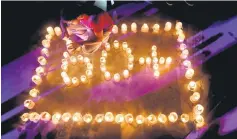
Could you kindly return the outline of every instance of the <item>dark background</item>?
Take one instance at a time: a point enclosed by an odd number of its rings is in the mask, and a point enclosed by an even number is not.
[[[1,46],[2,52],[2,57],[1,66],[3,66],[23,55],[31,50],[40,42],[42,35],[41,30],[45,29],[46,26],[54,21],[58,21],[60,16],[60,11],[68,2],[2,2],[2,12],[1,16],[2,20],[2,39],[1,37],[2,42]],[[209,110],[211,110],[219,103],[220,103],[213,112],[213,119],[217,118],[237,106],[236,96],[237,63],[236,65],[237,55],[237,45],[235,45],[206,62],[203,67],[203,71],[209,73],[211,76],[210,80],[209,105]],[[231,17],[237,15],[237,2],[193,2],[194,6],[189,6],[184,2],[168,2],[173,4],[173,6],[166,5],[166,2],[152,2],[161,12],[181,21],[195,26],[199,29],[204,29],[213,23],[219,20],[226,20]],[[215,135],[217,128],[213,127],[204,138],[213,139],[220,138],[216,134]],[[117,0],[113,6],[109,5],[108,10],[127,2],[117,2]],[[232,133],[221,138],[237,138],[236,134]]]

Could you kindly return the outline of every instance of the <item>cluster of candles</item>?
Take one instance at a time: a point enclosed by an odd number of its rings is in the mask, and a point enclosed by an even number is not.
[[[204,118],[200,115],[196,115],[192,117],[187,114],[183,114],[179,117],[177,113],[176,112],[172,112],[170,113],[166,116],[165,114],[161,113],[157,115],[151,114],[147,116],[142,115],[138,115],[134,117],[131,113],[125,114],[120,113],[120,114],[115,115],[111,112],[107,112],[104,114],[97,114],[93,119],[92,115],[88,113],[83,115],[81,113],[77,112],[73,114],[72,114],[68,112],[62,114],[60,113],[55,113],[52,115],[47,112],[41,112],[43,113],[39,114],[36,112],[32,112],[30,113],[26,113],[22,114],[21,119],[24,122],[31,121],[36,123],[41,120],[44,121],[50,121],[55,124],[57,124],[61,122],[69,122],[70,119],[74,122],[81,123],[89,123],[116,122],[114,123],[120,124],[124,123],[131,124],[135,123],[139,125],[147,123],[148,124],[155,124],[159,122],[160,123],[165,124],[168,120],[171,124],[176,122],[180,119],[181,122],[185,123],[189,122],[191,118],[193,118],[195,123],[201,126],[204,122]],[[199,104],[197,104],[201,106],[198,106],[200,107],[193,109],[198,112],[203,111],[204,108]]]

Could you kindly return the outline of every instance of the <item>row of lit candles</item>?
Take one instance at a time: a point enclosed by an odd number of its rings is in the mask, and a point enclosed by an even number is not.
[[[42,112],[40,115],[36,112],[32,112],[30,113],[26,113],[22,114],[21,119],[21,120],[25,122],[30,121],[37,123],[40,120],[47,122],[48,121],[52,121],[52,123],[57,124],[61,122],[69,122],[70,119],[74,122],[83,123],[83,122],[88,123],[93,123],[94,120],[97,123],[108,122],[114,122],[118,124],[127,123],[127,124],[131,124],[135,121],[138,125],[146,123],[151,124],[155,124],[158,122],[165,124],[168,121],[172,123],[174,123],[178,121],[179,117],[177,113],[175,112],[171,112],[167,117],[166,115],[161,113],[157,116],[153,114],[151,114],[146,117],[142,115],[137,115],[134,119],[134,117],[131,113],[125,114],[119,114],[115,115],[111,112],[108,112],[104,114],[97,114],[94,118],[94,119],[92,115],[88,113],[84,115],[80,113],[76,112],[77,113],[72,114],[68,112],[62,114],[58,113],[54,113],[52,116],[47,112]],[[195,123],[199,125],[199,126],[204,124],[204,119],[201,114],[195,114],[193,120],[194,118]],[[189,122],[191,118],[188,114],[182,114],[180,117],[181,122],[185,123]]]
[[[179,42],[183,42],[185,38],[185,36],[182,29],[183,29],[182,24],[181,22],[177,22],[175,26],[176,32],[176,33],[178,36],[178,37],[177,41]],[[124,22],[121,26],[121,33],[126,34],[128,32],[128,28],[126,24]],[[144,23],[141,28],[141,32],[147,33],[149,32],[149,28],[148,24]],[[170,22],[166,22],[164,29],[166,32],[170,31],[172,27],[172,23]],[[158,24],[154,24],[152,27],[153,33],[158,33],[160,28],[160,25]],[[134,34],[135,33],[137,32],[137,25],[134,21],[131,25],[131,30]],[[117,34],[119,30],[119,29],[117,25],[114,25],[112,29],[112,33],[115,34]]]

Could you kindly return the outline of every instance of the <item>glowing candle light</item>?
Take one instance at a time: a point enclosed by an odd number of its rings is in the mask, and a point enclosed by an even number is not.
[[[159,114],[158,116],[158,120],[159,122],[164,124],[165,122],[166,124],[167,118],[164,114]]]
[[[129,76],[129,71],[128,70],[124,70],[123,73],[124,78],[128,78]]]
[[[145,23],[144,23],[141,28],[141,32],[147,33],[148,31],[149,33],[149,26]]]
[[[152,59],[153,64],[157,64],[158,62],[158,58],[157,57],[153,57],[153,61]]]
[[[134,56],[131,54],[129,54],[128,57],[128,62],[132,63],[134,60]]]
[[[83,83],[87,83],[87,77],[84,75],[83,74],[80,78],[81,82]]]
[[[93,77],[93,73],[92,70],[86,70],[86,74],[88,78],[92,78]]]
[[[90,59],[88,57],[84,57],[83,62],[86,64],[90,62]]]
[[[145,63],[145,59],[142,57],[140,57],[139,60],[139,64],[142,65]]]
[[[173,123],[177,121],[178,117],[177,113],[173,112],[171,112],[168,117],[169,121]]]
[[[41,54],[46,56],[49,57],[49,52],[47,48],[43,48],[41,51]]]
[[[47,64],[47,59],[46,61],[45,57],[41,56],[39,56],[37,60],[38,60],[39,64],[43,66]]]
[[[134,21],[131,25],[131,31],[135,33],[137,32],[137,25]]]
[[[187,48],[186,44],[182,43],[181,43],[179,47],[180,50],[182,51],[186,49]]]
[[[126,123],[131,124],[133,121],[133,115],[129,113],[130,114],[126,114],[125,117],[125,119]]]
[[[64,76],[66,77],[63,77],[63,80],[66,85],[70,86],[71,85],[71,81],[69,77],[68,76]]]
[[[117,49],[119,48],[119,44],[118,40],[115,40],[113,44],[114,44],[114,48]]]
[[[42,112],[40,115],[42,121],[49,121],[51,119],[51,115],[47,112]]]
[[[44,36],[46,37],[45,38],[49,41],[52,39],[52,35],[48,34]]]
[[[61,117],[64,122],[68,122],[70,120],[71,116],[71,114],[67,112],[63,114],[62,117]]]
[[[128,70],[132,70],[134,65],[134,64],[130,62],[129,64],[128,62]]]
[[[107,52],[104,50],[102,50],[102,57],[107,57]]]
[[[151,124],[155,124],[157,121],[156,116],[152,114],[147,117],[147,121]]]
[[[37,97],[39,94],[39,90],[34,88],[29,91],[30,96],[35,97]]]
[[[70,63],[71,61],[72,65],[76,65],[77,61],[77,58],[75,56],[71,56],[70,59]]]
[[[191,62],[188,60],[184,60],[183,63],[183,65],[187,68],[191,68]]]
[[[87,63],[87,69],[89,70],[93,70],[93,64],[89,63]]]
[[[40,76],[40,75],[44,74],[45,70],[43,67],[39,66],[40,67],[37,67],[35,71],[36,71],[36,74]]]
[[[152,58],[148,57],[146,59],[146,64],[149,65],[151,64],[151,59]]]
[[[203,113],[204,109],[204,107],[200,104],[196,104],[198,105],[194,106],[193,110],[194,114],[199,115]]]
[[[118,29],[117,25],[113,25],[112,32],[113,34],[117,34],[118,33]]]
[[[74,122],[82,122],[83,121],[83,117],[82,117],[81,113],[76,112],[76,113],[73,114],[72,119]]]
[[[104,114],[97,114],[95,118],[95,120],[98,124],[99,123],[103,122],[104,118]]]
[[[160,76],[160,72],[158,71],[154,71],[154,77],[157,78]]]
[[[136,123],[139,124],[143,124],[145,120],[145,119],[142,115],[138,115],[136,118]]]
[[[164,64],[165,62],[165,58],[164,57],[160,57],[159,62],[160,64]]]
[[[196,126],[198,127],[202,127],[204,124],[204,120],[203,116],[199,115],[196,115],[195,118]]]
[[[128,46],[127,42],[123,42],[122,45],[123,50],[125,50],[129,47]]]
[[[79,79],[77,77],[73,77],[72,79],[72,83],[74,86],[78,86],[79,84]]]
[[[47,26],[47,32],[52,36],[54,36],[54,31],[53,27],[49,26],[48,28]]]
[[[154,71],[158,70],[159,66],[158,64],[153,64],[153,69]]]
[[[40,76],[38,75],[33,75],[32,78],[32,82],[33,82],[37,85],[41,84],[42,82],[42,80]]]
[[[115,82],[119,82],[120,80],[120,75],[121,74],[118,73],[114,74],[114,80]]]
[[[157,46],[155,45],[153,45],[151,49],[153,51],[157,51]]]
[[[166,60],[166,64],[169,65],[172,63],[172,58],[171,57],[167,57]]]
[[[100,64],[100,69],[103,73],[104,72],[106,71],[106,67],[104,63],[102,64]]]
[[[188,68],[186,72],[185,71],[185,76],[187,79],[191,79],[192,78],[194,74],[194,70],[192,68]]]
[[[42,44],[45,48],[49,48],[50,46],[50,41],[45,39],[43,41],[42,39]]]
[[[151,55],[153,56],[151,57],[156,57],[157,56],[157,52],[156,51],[152,51]]]
[[[20,118],[22,118],[20,119],[24,122],[27,122],[29,119],[29,113],[23,113]]]
[[[61,67],[62,70],[64,71],[68,71],[68,64],[62,64]]]
[[[79,63],[83,63],[84,59],[82,55],[78,55],[77,58],[77,59]]]
[[[32,100],[25,100],[24,103],[24,107],[28,108],[29,109],[34,109],[32,108],[36,105],[35,104]]]
[[[61,36],[62,32],[60,28],[61,27],[55,27],[54,29],[56,36]]]
[[[184,50],[183,50],[180,56],[182,59],[186,59],[188,57],[189,53],[190,52],[186,49]]]
[[[159,28],[160,28],[159,24],[154,24],[152,28],[153,29],[153,33],[158,33],[159,32]]]
[[[131,48],[127,48],[126,51],[126,52],[128,55],[132,53],[132,52]]]
[[[30,122],[31,121],[35,123],[37,123],[40,119],[40,115],[39,114],[35,112],[31,112],[29,115]]]
[[[61,76],[64,77],[68,77],[67,73],[63,71],[62,73],[61,71]]]
[[[54,124],[58,124],[61,118],[61,114],[59,113],[55,113],[54,115],[53,113],[52,120],[52,121]]]
[[[112,112],[108,112],[104,115],[106,116],[104,117],[106,122],[113,122],[114,118],[114,116]]]
[[[182,29],[182,22],[177,22],[175,27],[177,31],[178,30]]]
[[[187,123],[189,120],[189,115],[187,114],[182,114],[180,118],[182,119],[180,120],[184,123]]]
[[[200,93],[196,92],[195,91],[191,97],[190,95],[190,101],[193,103],[197,102],[200,98]]]
[[[104,74],[105,80],[110,80],[111,79],[111,75],[107,70]]]
[[[70,57],[69,53],[67,52],[63,52],[63,57],[66,59]]]
[[[188,89],[191,91],[194,91],[196,89],[197,85],[195,81],[190,81],[188,85]]]
[[[108,43],[106,43],[105,46],[106,51],[110,51],[110,44]]]
[[[117,114],[115,117],[115,122],[119,124],[123,122],[124,122],[124,118],[123,114]]]
[[[178,35],[178,36],[182,34],[183,34],[183,30],[181,29],[177,30],[176,31],[176,35]]]
[[[185,37],[186,36],[182,33],[178,35],[178,37],[177,41],[181,43],[184,41]]]
[[[121,27],[121,32],[124,34],[128,33],[127,32],[127,25],[126,24],[122,24]]]
[[[164,30],[166,31],[170,31],[172,26],[171,22],[166,22]]]
[[[107,63],[106,62],[106,58],[105,57],[101,57],[100,59],[100,63],[103,64]]]

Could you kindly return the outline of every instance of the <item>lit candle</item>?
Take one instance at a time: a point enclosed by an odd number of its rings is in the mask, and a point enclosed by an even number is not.
[[[158,120],[159,122],[164,124],[165,122],[166,124],[167,118],[164,114],[159,114],[158,116]]]
[[[164,57],[160,57],[159,62],[160,64],[164,64],[165,62],[165,58]]]
[[[145,119],[142,115],[138,115],[136,118],[136,123],[139,124],[143,124],[145,120]]]
[[[42,39],[42,44],[45,48],[49,48],[50,46],[50,41],[45,39],[43,41]]]
[[[190,81],[188,85],[188,88],[190,91],[194,91],[195,90],[197,85],[196,86],[196,82],[192,81]]]
[[[157,121],[156,116],[152,114],[147,117],[147,121],[151,124],[155,124]]]
[[[181,32],[178,36],[178,37],[177,41],[181,43],[182,42],[184,41],[185,37],[186,36],[182,33]]]
[[[119,48],[119,43],[116,39],[114,42],[114,48],[117,49]]]
[[[137,32],[137,25],[134,21],[131,25],[131,31],[135,33]]]
[[[123,42],[122,45],[123,50],[125,50],[129,47],[128,46],[127,42]]]
[[[119,124],[123,122],[124,122],[124,118],[123,114],[117,114],[115,117],[115,122]]]
[[[102,50],[102,57],[107,57],[107,52],[104,50]]]
[[[37,85],[41,84],[42,82],[42,80],[40,76],[38,75],[33,75],[32,78],[32,82],[33,82]]]
[[[84,122],[89,123],[91,122],[93,117],[92,116],[91,114],[85,114],[83,117]]]
[[[40,56],[39,55],[38,60],[39,64],[43,66],[47,64],[47,60],[44,58],[46,57]]]
[[[93,70],[93,64],[89,63],[87,63],[87,69],[89,70]]]
[[[124,78],[128,78],[129,76],[129,71],[128,70],[124,70],[123,73]]]
[[[77,77],[73,77],[72,79],[72,83],[74,86],[78,86],[79,84],[79,79]]]
[[[29,91],[30,96],[35,97],[37,97],[39,94],[39,90],[34,88]]]
[[[126,51],[126,52],[128,55],[132,53],[132,52],[131,48],[127,48]]]
[[[74,122],[82,122],[83,120],[81,113],[76,112],[76,113],[73,114],[72,119]]]
[[[114,118],[114,117],[112,112],[108,112],[104,115],[106,116],[104,117],[106,122],[113,122]]]
[[[173,123],[177,121],[178,117],[177,113],[173,112],[171,112],[168,117],[169,121]]]
[[[93,77],[93,73],[92,70],[86,70],[86,74],[88,78],[92,78]]]
[[[177,22],[175,27],[177,31],[178,30],[182,29],[182,22]]]
[[[197,128],[198,127],[202,127],[204,124],[204,120],[203,116],[199,115],[196,115],[195,120]]]
[[[194,92],[193,95],[190,96],[190,101],[193,103],[197,102],[200,98],[200,93],[196,92]]]
[[[82,55],[78,55],[77,58],[77,59],[79,63],[83,63],[83,59],[84,59]]]
[[[194,114],[199,115],[203,113],[204,109],[204,107],[200,104],[196,104],[198,105],[194,106],[193,110]]]
[[[67,52],[63,52],[63,57],[66,59],[70,57],[69,53]]]
[[[115,82],[119,82],[120,80],[120,75],[121,74],[118,73],[114,74],[114,80]]]
[[[139,60],[139,64],[142,65],[145,63],[145,59],[142,57],[140,57]]]
[[[70,120],[71,116],[71,114],[67,112],[63,114],[62,117],[61,117],[64,122],[68,122]]]
[[[129,113],[130,114],[126,114],[125,117],[125,119],[126,123],[131,124],[133,121],[133,115]]]
[[[65,76],[64,78],[63,76],[63,80],[65,84],[69,86],[70,84],[71,86],[71,81],[69,77],[68,76]]]
[[[105,46],[106,51],[110,51],[110,44],[108,43],[106,43]]]
[[[153,33],[158,33],[159,32],[159,28],[160,28],[159,24],[154,24],[152,28],[153,29]]]
[[[121,32],[124,34],[128,33],[127,32],[127,25],[126,24],[122,24],[121,27]]]
[[[84,63],[86,64],[90,62],[90,59],[88,57],[84,57]]]
[[[171,57],[167,57],[166,60],[166,64],[169,65],[171,64],[172,60],[172,58]]]
[[[187,123],[189,120],[189,115],[187,114],[182,114],[181,116],[181,120],[183,123]]]
[[[183,50],[180,56],[182,59],[186,59],[188,56],[189,52],[186,48],[185,50]]]
[[[191,62],[188,60],[184,60],[183,63],[183,65],[187,68],[191,68]]]
[[[152,51],[151,55],[153,56],[151,57],[156,57],[157,56],[157,52],[156,51]]]
[[[54,36],[54,31],[53,26],[52,28],[51,26],[47,28],[47,32],[52,36]]]
[[[155,45],[153,45],[151,49],[153,50],[151,51],[157,51],[157,46]]]
[[[22,117],[20,117],[23,122],[27,122],[29,119],[29,113],[25,113],[20,116]]]
[[[117,34],[118,33],[118,29],[117,25],[113,25],[112,32],[113,34]]]
[[[95,118],[95,120],[98,124],[99,123],[103,122],[104,118],[104,114],[97,114]]]
[[[32,108],[36,105],[35,104],[32,100],[25,100],[24,103],[24,107],[28,108],[29,109],[34,109]]]
[[[172,26],[171,22],[166,22],[164,30],[166,31],[170,31]]]
[[[31,121],[35,123],[37,123],[40,119],[40,115],[39,114],[35,112],[31,112],[29,115],[30,122]]]
[[[153,64],[153,69],[154,71],[158,70],[159,66],[158,64]]]
[[[132,65],[134,64],[130,62],[129,64],[128,62],[128,70],[132,70],[134,65]]]
[[[141,32],[147,33],[148,31],[149,33],[149,27],[145,22],[141,28]]]
[[[61,36],[62,32],[60,28],[61,27],[55,27],[54,29],[56,36]]]
[[[129,54],[128,57],[128,62],[132,63],[134,60],[134,56],[131,54]]]
[[[192,68],[188,68],[186,72],[185,71],[185,76],[187,79],[191,79],[192,78],[194,74],[194,70]]]
[[[158,62],[158,58],[157,57],[153,57],[153,61],[152,59],[153,64],[157,64]]]
[[[62,70],[66,72],[68,69],[68,64],[62,64],[61,67]]]
[[[50,120],[51,119],[51,115],[47,112],[42,112],[40,115],[42,121],[46,121],[46,122]]]
[[[84,75],[83,74],[80,78],[81,82],[83,83],[87,83],[87,77]]]
[[[61,73],[61,77],[68,77],[67,73],[64,71],[62,72]]]
[[[152,58],[148,57],[146,59],[146,64],[149,65],[151,64],[151,59]]]
[[[155,72],[154,70],[154,77],[157,78],[160,76],[160,72],[156,70]]]
[[[100,63],[103,64],[107,63],[106,62],[106,58],[105,57],[101,57],[100,59]]]
[[[104,74],[104,76],[106,80],[110,80],[111,79],[111,75],[107,70]]]
[[[77,61],[77,58],[75,56],[71,56],[70,59],[70,63],[71,61],[72,65],[76,65]]]
[[[100,69],[103,73],[104,72],[106,71],[106,67],[104,63],[100,64]]]
[[[44,74],[45,71],[43,67],[39,66],[40,67],[37,67],[35,71],[36,71],[36,74],[40,76],[40,75]]]
[[[52,121],[54,124],[58,124],[61,118],[61,114],[59,113],[55,113],[52,117]]]
[[[41,54],[46,56],[49,57],[49,52],[47,48],[43,48],[41,51]]]
[[[186,49],[187,48],[186,44],[182,43],[181,43],[179,47],[180,50],[182,51]]]
[[[52,35],[48,34],[44,36],[46,37],[45,38],[49,41],[52,39]]]

